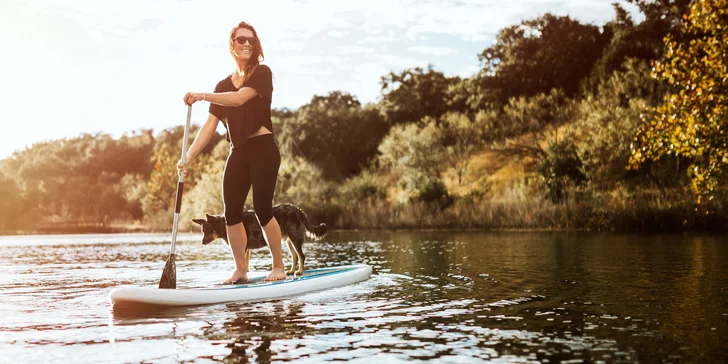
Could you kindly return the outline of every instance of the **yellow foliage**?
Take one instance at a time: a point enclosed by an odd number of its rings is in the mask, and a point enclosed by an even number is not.
[[[639,127],[635,136],[630,161],[630,167],[636,169],[646,160],[657,160],[672,153],[689,158],[694,164],[691,170],[692,185],[698,203],[711,196],[716,181],[728,168],[728,135],[722,132],[728,125],[728,53],[726,49],[728,42],[728,0],[700,0],[693,3],[689,12],[684,19],[681,30],[682,36],[690,41],[675,41],[669,34],[664,40],[666,48],[666,60],[654,63],[653,76],[670,84],[673,91],[665,96],[662,104],[643,113],[643,125]]]

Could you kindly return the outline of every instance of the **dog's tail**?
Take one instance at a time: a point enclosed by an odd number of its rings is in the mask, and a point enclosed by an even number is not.
[[[327,232],[327,227],[325,223],[322,223],[315,226],[314,227],[304,212],[299,208],[298,211],[299,217],[304,224],[306,228],[306,235],[310,238],[315,240],[319,240],[325,236]]]

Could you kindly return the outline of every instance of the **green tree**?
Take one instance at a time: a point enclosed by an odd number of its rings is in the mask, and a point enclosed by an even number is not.
[[[676,41],[670,34],[665,38],[666,60],[654,63],[654,76],[668,84],[670,89],[660,106],[647,110],[635,137],[630,162],[631,168],[637,168],[647,160],[657,160],[665,155],[683,156],[692,160],[691,171],[692,187],[697,196],[698,205],[706,197],[710,198],[720,178],[728,167],[728,135],[725,131],[728,126],[728,54],[726,46],[728,42],[728,0],[700,0],[693,3],[681,29],[681,33],[691,40]]]
[[[293,203],[305,209],[319,209],[329,203],[333,196],[334,190],[330,184],[323,177],[323,173],[317,166],[298,156],[283,156],[278,175],[274,197],[274,203]]]
[[[140,174],[125,174],[119,183],[119,186],[121,193],[124,197],[126,204],[124,210],[128,213],[130,218],[136,220],[141,220],[144,216],[144,212],[142,206],[142,202],[146,194],[146,186],[147,188],[146,179],[148,177]]]
[[[376,173],[370,170],[366,169],[357,175],[350,177],[338,186],[337,200],[338,200],[344,203],[358,204],[365,200],[371,199],[376,200],[381,200],[385,199],[387,195],[385,187],[378,183]]]
[[[459,185],[467,172],[470,160],[476,151],[480,150],[483,144],[483,136],[484,128],[481,121],[485,121],[482,116],[477,117],[473,121],[465,114],[461,113],[451,112],[442,116],[441,127],[441,143],[444,149],[443,156],[448,165],[454,169],[457,175]]]
[[[184,126],[176,126],[159,131],[155,139],[154,150],[150,160],[151,168],[146,185],[146,194],[142,201],[144,213],[156,213],[160,211],[172,211],[178,178],[176,165],[181,156],[182,140],[184,133]],[[221,143],[226,151],[229,145],[220,134],[214,133],[212,139],[188,165],[187,173],[184,180],[184,191],[190,191],[202,175],[206,166],[214,159],[221,159],[220,155],[213,156],[212,153]],[[199,131],[199,127],[193,124],[190,128],[188,138],[188,146],[193,141]]]
[[[448,89],[446,94],[447,106],[447,112],[458,112],[467,114],[470,118],[474,118],[478,113],[485,111],[493,111],[501,109],[503,105],[500,100],[500,92],[491,81],[485,79],[490,76],[485,76],[481,71],[481,73],[468,78],[461,79],[451,84]]]
[[[489,140],[493,141],[496,150],[505,155],[513,155],[521,157],[529,157],[539,160],[547,156],[547,147],[558,142],[559,138],[559,128],[573,119],[574,102],[567,98],[561,90],[554,89],[548,94],[540,94],[530,97],[521,97],[511,99],[498,116],[491,115],[485,123]]]
[[[5,160],[6,170],[12,171],[12,178],[19,183],[19,187],[28,199],[27,204],[36,214],[67,223],[80,222],[106,223],[114,219],[130,214],[120,182],[127,172],[145,173],[148,163],[145,158],[151,150],[153,143],[150,131],[139,131],[116,140],[106,133],[86,134],[76,137],[38,143],[24,150],[14,153],[12,157]],[[36,219],[36,223],[44,222]]]
[[[567,16],[558,16],[548,13],[541,17],[508,27],[500,31],[494,45],[485,49],[478,57],[483,64],[479,78],[483,89],[491,90],[491,94],[485,96],[503,106],[511,97],[528,96],[549,92],[552,88],[561,89],[570,97],[576,94],[583,79],[590,74],[595,62],[601,55],[612,34],[603,34],[598,26],[581,24]]]
[[[495,150],[504,155],[530,159],[538,163],[538,171],[542,175],[547,191],[547,195],[552,201],[557,202],[562,200],[567,181],[581,183],[585,178],[582,161],[572,140],[568,135],[568,130],[560,133],[559,129],[574,119],[574,102],[566,97],[561,90],[554,89],[548,94],[539,94],[532,97],[513,98],[498,116],[486,115],[485,124]],[[500,124],[493,126],[496,121]]]
[[[399,73],[391,73],[381,77],[381,86],[382,100],[380,104],[385,113],[390,124],[396,124],[416,122],[427,116],[437,119],[448,110],[448,90],[450,86],[460,82],[459,78],[448,78],[442,73],[434,70],[431,64],[426,70],[419,67],[407,69]]]
[[[175,192],[178,178],[177,177],[176,164],[180,156],[180,152],[176,151],[171,144],[162,144],[156,150],[152,158],[153,169],[147,182],[146,195],[142,203],[145,214],[150,214],[162,211],[169,211],[174,201]]]
[[[679,21],[686,12],[691,0],[661,0],[655,1],[629,0],[638,6],[646,18],[640,23],[636,25],[627,11],[618,3],[613,4],[616,14],[616,18],[604,25],[604,35],[611,35],[610,40],[599,60],[595,64],[592,74],[588,82],[588,88],[593,92],[601,81],[609,78],[614,71],[624,71],[624,63],[629,59],[648,61],[659,59],[664,52],[663,38],[668,34],[675,34],[679,26]]]
[[[326,179],[341,180],[358,173],[376,156],[377,147],[389,128],[375,107],[371,106],[362,107],[359,101],[350,94],[335,91],[326,96],[314,96],[309,104],[302,106],[296,113],[295,117],[282,120],[285,124],[279,139],[284,147],[297,155],[305,158],[320,168]]]
[[[224,212],[224,207],[222,195],[222,182],[226,160],[229,150],[229,143],[221,139],[211,152],[206,164],[199,167],[201,172],[194,186],[185,190],[182,202],[180,226],[184,229],[200,227],[191,223],[191,218],[204,218],[206,213],[213,214],[219,214]],[[252,209],[252,193],[249,193],[247,201],[247,208]],[[245,205],[239,208],[244,209]]]
[[[692,1],[690,0],[626,0],[637,6],[645,16],[645,24],[658,29],[662,32],[663,37],[669,33],[679,33],[680,23],[684,15],[689,11]]]
[[[600,80],[595,92],[587,95],[578,103],[575,117],[574,136],[583,152],[585,167],[593,183],[598,183],[607,188],[612,184],[624,180],[630,172],[625,170],[631,153],[630,148],[635,131],[640,124],[640,115],[643,104],[656,105],[659,100],[660,84],[650,77],[649,65],[644,61],[633,59],[625,63],[624,71],[616,71],[607,79]]]
[[[211,160],[207,165],[203,167],[203,172],[194,187],[185,192],[183,198],[183,205],[181,211],[181,216],[185,218],[180,222],[183,229],[191,226],[190,219],[195,218],[204,218],[206,214],[219,214],[224,212],[224,206],[222,196],[222,181],[225,164],[225,160]],[[239,206],[242,211],[244,206]]]
[[[2,207],[0,207],[0,231],[4,231],[15,228],[24,208],[22,192],[14,180],[8,178],[0,170],[0,201],[2,201]]]
[[[399,125],[392,128],[379,147],[380,155],[379,159],[380,165],[384,170],[392,172],[398,180],[404,194],[395,198],[400,202],[406,202],[412,200],[424,200],[431,201],[444,199],[443,203],[450,199],[443,184],[439,164],[442,158],[442,133],[440,129],[432,118],[424,118],[428,122],[423,126],[412,124]]]
[[[569,183],[580,184],[586,180],[583,163],[576,146],[571,139],[565,139],[550,145],[546,151],[545,155],[538,163],[537,170],[542,177],[547,191],[546,196],[554,203],[564,200],[566,188]]]

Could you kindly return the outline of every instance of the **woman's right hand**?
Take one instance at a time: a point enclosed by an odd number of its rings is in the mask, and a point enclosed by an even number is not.
[[[205,100],[204,93],[198,93],[188,92],[184,95],[183,100],[185,104],[190,106],[196,102],[197,101],[201,101]]]

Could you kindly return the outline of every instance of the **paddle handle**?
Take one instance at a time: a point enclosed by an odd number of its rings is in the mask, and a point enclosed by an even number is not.
[[[171,255],[175,255],[176,240],[178,228],[179,216],[184,183],[184,172],[179,174],[175,203],[175,210],[172,234],[171,247]],[[188,135],[190,126],[192,106],[188,104],[187,116],[184,131],[182,148],[181,159],[184,165],[186,162],[186,154],[188,142]]]

